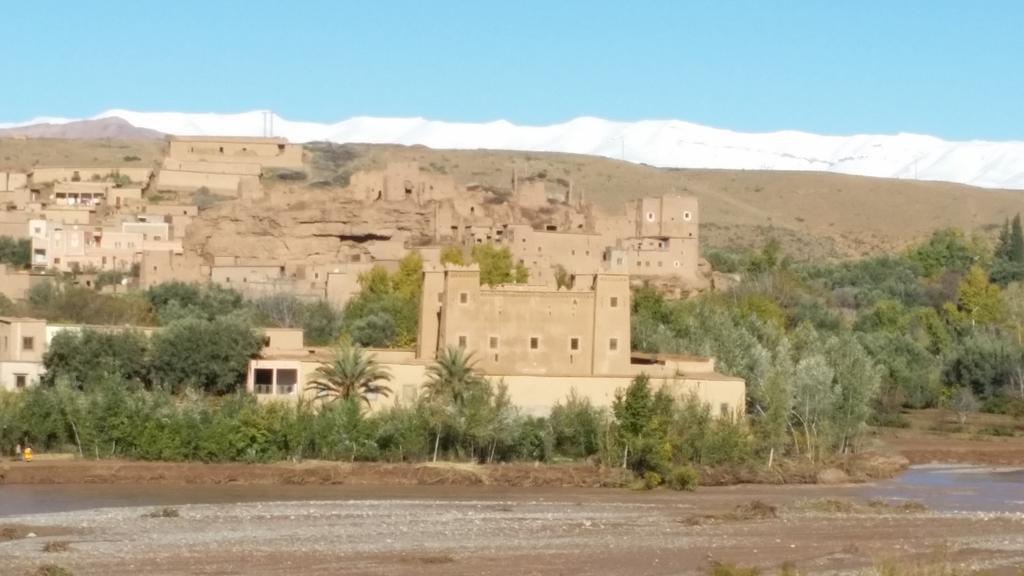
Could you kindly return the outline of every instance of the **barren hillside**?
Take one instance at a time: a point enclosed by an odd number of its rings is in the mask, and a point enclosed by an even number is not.
[[[668,192],[690,193],[701,199],[704,248],[757,244],[770,235],[782,240],[788,253],[798,257],[852,257],[897,250],[940,227],[955,226],[970,231],[989,231],[1008,215],[1024,210],[1024,192],[981,189],[958,184],[885,179],[806,172],[661,169],[591,156],[531,152],[434,150],[417,146],[311,144],[307,148],[308,178],[304,181],[265,179],[271,193],[300,196],[303,201],[293,204],[274,202],[272,214],[266,214],[259,204],[247,206],[238,201],[226,201],[199,224],[207,236],[225,225],[224,210],[231,212],[231,229],[263,229],[262,223],[268,216],[278,221],[316,221],[315,214],[331,215],[333,192],[344,186],[351,174],[360,169],[383,167],[388,161],[417,160],[423,170],[451,174],[460,186],[473,183],[500,189],[510,187],[514,171],[521,178],[543,179],[552,187],[572,187],[605,211],[620,210],[625,199]],[[161,142],[104,140],[0,139],[0,170],[52,165],[156,165],[163,151]],[[276,235],[288,237],[287,230],[277,230]]]
[[[509,186],[514,169],[520,177],[542,177],[553,186],[572,185],[603,210],[621,210],[623,200],[670,191],[695,195],[701,200],[704,247],[755,245],[772,235],[784,242],[788,253],[801,257],[854,257],[896,250],[924,237],[937,228],[953,226],[970,231],[989,231],[1009,214],[1024,210],[1024,192],[984,189],[951,183],[885,179],[811,172],[662,169],[597,157],[552,153],[434,150],[423,147],[349,145],[331,148],[350,152],[356,157],[338,170],[344,172],[397,160],[417,160],[423,169],[448,172],[460,183],[474,182],[491,186]],[[314,159],[324,154],[310,154]],[[312,174],[322,179],[326,174]]]

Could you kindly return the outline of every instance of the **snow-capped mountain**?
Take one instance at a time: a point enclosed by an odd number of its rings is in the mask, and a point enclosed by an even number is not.
[[[135,126],[169,134],[200,135],[262,136],[272,123],[272,133],[295,142],[321,141],[425,145],[433,148],[522,150],[577,153],[603,156],[661,167],[825,171],[868,176],[958,182],[982,187],[1024,189],[1024,141],[993,142],[983,141],[953,142],[916,134],[828,136],[792,131],[765,133],[741,133],[672,120],[621,122],[585,117],[549,126],[520,126],[504,121],[481,123],[453,123],[414,118],[356,117],[332,124],[291,121],[261,110],[235,114],[189,113],[157,113],[111,110],[98,115],[92,119],[120,117]],[[40,118],[17,124],[0,124],[0,129],[42,123],[58,124],[74,121],[60,118]]]

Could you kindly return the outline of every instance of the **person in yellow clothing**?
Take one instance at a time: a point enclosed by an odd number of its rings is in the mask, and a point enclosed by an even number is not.
[[[26,445],[23,451],[23,462],[32,462],[33,458],[33,451],[31,445]]]

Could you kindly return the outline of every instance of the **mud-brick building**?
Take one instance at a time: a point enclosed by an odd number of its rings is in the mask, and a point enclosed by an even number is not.
[[[742,415],[745,407],[745,381],[717,373],[712,358],[638,354],[631,351],[629,277],[624,274],[578,275],[572,287],[560,289],[531,286],[480,286],[479,268],[450,266],[425,269],[417,350],[376,350],[371,352],[392,374],[393,397],[371,399],[373,410],[395,403],[413,403],[426,377],[426,370],[446,347],[461,347],[471,354],[476,368],[494,382],[504,382],[512,401],[527,413],[544,414],[574,391],[598,406],[610,406],[618,389],[625,388],[639,373],[649,376],[654,387],[664,387],[677,396],[693,394],[720,416]],[[310,394],[306,388],[319,364],[331,360],[332,351],[318,347],[286,350],[269,350],[250,362],[246,388],[261,400],[294,400]]]
[[[168,157],[182,162],[209,162],[218,164],[231,163],[244,163],[257,164],[266,168],[286,168],[301,169],[303,165],[303,153],[301,144],[291,144],[284,138],[180,136],[170,136],[169,141]],[[210,172],[224,172],[218,169]]]

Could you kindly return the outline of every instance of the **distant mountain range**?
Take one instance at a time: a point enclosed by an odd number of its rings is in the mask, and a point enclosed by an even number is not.
[[[166,134],[150,129],[137,127],[120,117],[105,117],[95,119],[72,121],[32,123],[20,126],[5,128],[0,124],[0,137],[56,138],[75,139],[101,139],[105,138],[122,139],[162,139]]]
[[[1024,189],[1024,142],[952,141],[916,134],[828,136],[792,131],[765,133],[741,133],[672,120],[617,122],[587,117],[549,126],[520,126],[504,121],[481,123],[452,123],[413,118],[387,118],[357,117],[331,124],[292,121],[261,111],[232,114],[192,113],[157,113],[111,110],[87,120],[43,118],[20,124],[0,124],[0,136],[19,134],[32,137],[89,138],[156,138],[162,134],[260,136],[271,132],[295,142],[319,141],[419,145],[443,149],[496,149],[559,152],[595,155],[669,168],[697,168],[816,171],[891,178],[947,181],[992,188]]]

